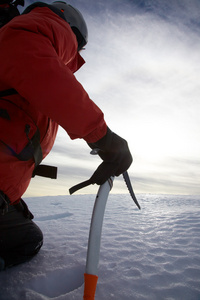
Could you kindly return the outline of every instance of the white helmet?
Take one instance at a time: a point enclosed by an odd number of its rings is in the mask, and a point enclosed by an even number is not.
[[[78,51],[79,51],[87,44],[88,40],[88,33],[87,26],[83,17],[79,10],[66,3],[62,1],[56,1],[51,4],[51,5],[56,8],[63,13],[66,20],[69,24],[71,28],[75,34],[77,38],[78,44]]]

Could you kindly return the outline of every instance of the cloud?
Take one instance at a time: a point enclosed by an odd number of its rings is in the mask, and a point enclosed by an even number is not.
[[[134,158],[134,162],[129,171],[138,192],[198,194],[199,190],[199,173],[198,168],[200,161],[199,155],[200,151],[199,131],[200,125],[199,113],[200,109],[199,97],[200,93],[199,79],[200,75],[199,62],[200,37],[199,32],[200,28],[198,23],[200,7],[199,1],[150,1],[116,1],[115,7],[112,1],[76,1],[77,5],[82,8],[89,28],[89,42],[82,54],[86,61],[86,65],[75,75],[94,101],[104,112],[106,121],[111,129],[128,140]],[[61,194],[65,189],[64,181],[71,184],[88,179],[95,169],[100,161],[96,158],[92,158],[89,154],[89,149],[83,140],[71,141],[62,129],[58,135],[57,141],[52,152],[46,161],[51,163],[57,160],[62,178],[56,182]],[[115,187],[117,192],[126,190],[122,182],[118,178]],[[52,189],[51,193],[56,194],[57,190]]]

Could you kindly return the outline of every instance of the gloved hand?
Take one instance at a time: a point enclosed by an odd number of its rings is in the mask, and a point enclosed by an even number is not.
[[[91,149],[99,148],[98,155],[102,158],[103,162],[99,166],[90,179],[92,183],[96,183],[96,184],[100,185],[107,181],[111,176],[118,176],[126,171],[130,166],[132,162],[132,157],[127,144],[126,140],[117,135],[108,128],[106,134],[103,138],[98,141],[94,143],[88,143]]]

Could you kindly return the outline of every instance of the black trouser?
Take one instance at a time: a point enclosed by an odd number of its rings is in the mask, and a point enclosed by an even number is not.
[[[19,204],[15,205],[8,205],[8,211],[6,212],[4,211],[2,215],[0,210],[0,257],[2,257],[5,262],[5,268],[11,267],[11,266],[25,262],[31,259],[34,255],[38,253],[43,243],[43,235],[39,227],[32,221],[33,215],[32,215],[24,201],[21,199]],[[0,201],[0,208],[1,206],[1,199]],[[2,191],[1,194],[2,197]]]

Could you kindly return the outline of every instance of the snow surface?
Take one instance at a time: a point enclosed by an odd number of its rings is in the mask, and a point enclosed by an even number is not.
[[[110,193],[104,218],[99,267],[99,277],[95,300],[124,300],[163,299],[200,300],[200,196],[146,195],[136,196],[142,208],[140,212],[128,195]],[[38,255],[29,262],[0,273],[0,300],[45,300],[49,299],[62,300],[78,300],[83,298],[83,276],[85,267],[88,236],[95,195],[74,195],[67,196],[27,198],[26,201],[35,216],[35,221],[40,227],[44,234],[44,244]]]

